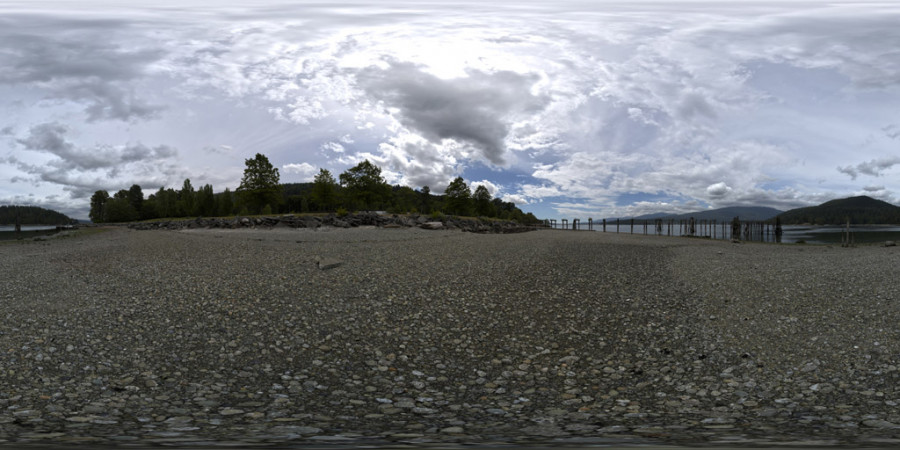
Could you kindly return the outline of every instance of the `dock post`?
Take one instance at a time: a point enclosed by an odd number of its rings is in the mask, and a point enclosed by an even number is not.
[[[15,214],[15,228],[16,238],[20,238],[21,231],[21,227],[19,211],[18,205],[14,206]]]

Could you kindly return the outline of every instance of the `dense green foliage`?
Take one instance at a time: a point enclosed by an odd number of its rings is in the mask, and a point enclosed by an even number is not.
[[[449,185],[445,192],[446,198],[445,207],[447,211],[452,214],[465,215],[470,215],[472,207],[472,197],[470,189],[461,177],[456,177]]]
[[[875,224],[900,224],[900,207],[865,196],[860,196],[843,199],[833,200],[814,207],[808,207],[791,210],[778,215],[784,225],[803,224],[824,225],[828,224],[835,225],[845,224],[848,220],[852,224],[858,225]]]
[[[319,173],[315,176],[312,189],[307,202],[307,209],[311,200],[314,208],[327,210],[338,204],[338,192],[339,186],[337,182],[327,169],[322,168]],[[301,199],[301,210],[303,204]]]
[[[361,209],[374,210],[382,208],[390,195],[390,187],[381,175],[381,169],[372,164],[368,160],[364,161],[342,173],[339,177],[341,186],[345,189],[345,202],[352,209]]]
[[[281,200],[280,176],[277,168],[273,167],[266,156],[257,153],[255,158],[245,160],[246,167],[240,185],[236,191],[251,212],[257,214],[262,213],[267,206],[272,210],[272,205],[278,205]]]
[[[540,222],[534,215],[524,213],[512,203],[492,198],[486,187],[478,185],[473,196],[461,177],[456,179],[445,189],[446,195],[432,195],[428,185],[419,190],[404,186],[389,186],[381,175],[381,169],[368,161],[364,161],[339,175],[339,183],[327,169],[321,169],[312,183],[276,184],[277,188],[266,187],[278,179],[277,171],[262,154],[253,159],[246,160],[247,166],[240,188],[233,194],[229,189],[215,194],[212,186],[207,184],[196,191],[189,179],[185,180],[180,190],[162,187],[144,200],[140,186],[134,185],[129,190],[121,190],[111,196],[105,191],[97,191],[92,198],[90,217],[95,222],[122,222],[163,218],[260,214],[347,212],[357,210],[378,210],[393,213],[451,214],[462,215],[476,214],[480,216],[527,223]],[[258,197],[251,192],[265,192]]]
[[[475,213],[479,216],[490,217],[495,215],[493,203],[491,203],[492,197],[487,189],[484,185],[479,185],[475,190],[472,196],[473,206]]]
[[[56,211],[34,206],[0,206],[0,224],[7,224],[12,225],[16,223],[16,217],[18,213],[19,225],[64,225],[76,223],[75,220]]]

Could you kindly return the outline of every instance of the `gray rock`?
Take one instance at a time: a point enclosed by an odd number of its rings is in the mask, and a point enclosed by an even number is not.
[[[317,261],[317,267],[321,270],[328,270],[336,268],[342,265],[344,263],[339,260],[331,258],[325,258]]]
[[[866,427],[882,429],[900,429],[900,425],[885,420],[879,419],[871,419],[869,420],[865,420],[861,423]]]

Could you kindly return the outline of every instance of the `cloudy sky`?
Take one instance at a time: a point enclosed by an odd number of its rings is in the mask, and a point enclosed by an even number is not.
[[[283,183],[309,181],[321,167],[336,175],[366,158],[380,166],[388,182],[441,192],[456,175],[543,218],[612,217],[746,205],[789,209],[853,195],[867,195],[897,204],[900,198],[900,8],[892,2],[506,1],[394,1],[342,2],[157,0],[149,1],[0,1],[0,202],[44,206],[86,219],[89,196],[99,188],[113,192],[139,183],[146,195],[162,186],[179,188],[186,177],[197,187],[209,182],[216,191],[238,187],[246,159],[263,152],[280,169]]]

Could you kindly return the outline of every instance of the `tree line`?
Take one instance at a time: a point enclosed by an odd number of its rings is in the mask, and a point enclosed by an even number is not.
[[[428,185],[416,190],[406,186],[391,186],[384,180],[379,167],[365,160],[341,173],[337,179],[327,169],[321,168],[311,183],[281,184],[278,169],[272,166],[267,157],[258,153],[254,158],[245,160],[246,166],[240,186],[233,192],[227,188],[222,192],[214,193],[212,185],[207,184],[196,190],[187,178],[179,190],[162,187],[145,198],[141,187],[135,184],[112,195],[103,190],[96,191],[91,199],[90,219],[94,222],[120,222],[179,217],[283,214],[288,213],[342,213],[364,210],[394,213],[447,214],[465,216],[477,216],[516,221],[522,223],[536,223],[540,221],[532,214],[523,212],[512,203],[493,198],[485,186],[479,185],[472,192],[461,177],[454,179],[445,190],[445,195],[432,195]]]
[[[889,203],[866,196],[857,196],[848,198],[832,200],[817,206],[799,208],[782,213],[778,216],[784,224],[842,225],[848,222],[857,225],[884,224],[900,224],[900,207]]]
[[[76,223],[77,221],[59,212],[35,206],[0,206],[0,224],[15,224],[18,218],[18,223],[22,225],[67,225]]]

